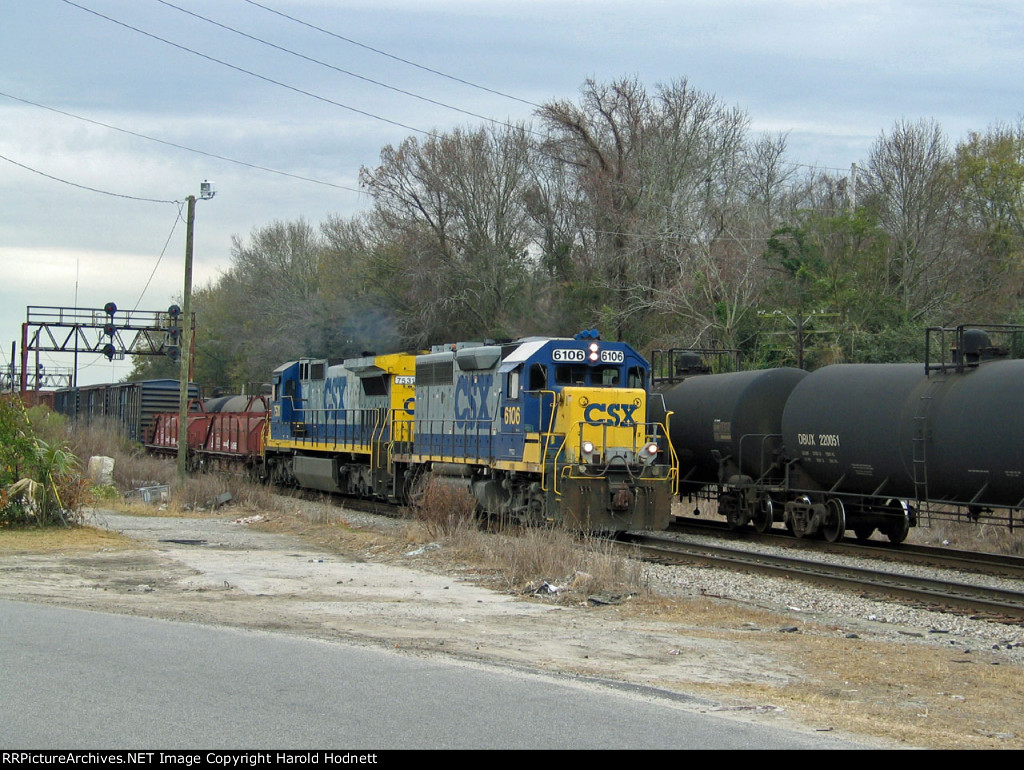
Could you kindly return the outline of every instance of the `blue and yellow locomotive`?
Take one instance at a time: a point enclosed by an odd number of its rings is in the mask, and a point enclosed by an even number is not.
[[[401,501],[431,479],[467,489],[483,511],[509,521],[555,524],[585,531],[616,531],[666,528],[678,472],[663,426],[646,419],[650,366],[629,344],[601,340],[595,331],[570,339],[530,338],[508,343],[460,343],[434,347],[430,352],[351,359],[329,368],[324,361],[303,360],[286,364],[274,372],[272,413],[266,446],[267,468],[271,478],[312,488]]]
[[[264,447],[266,476],[274,483],[358,496],[379,498],[396,502],[404,499],[403,478],[395,474],[394,453],[411,448],[415,394],[413,377],[415,357],[407,353],[349,359],[340,365],[329,366],[326,360],[302,359],[284,364],[273,372],[271,412]]]

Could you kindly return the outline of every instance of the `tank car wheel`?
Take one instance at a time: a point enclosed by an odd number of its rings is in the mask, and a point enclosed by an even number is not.
[[[905,540],[909,532],[909,519],[906,515],[898,514],[894,519],[892,523],[885,525],[882,529],[883,532],[893,544],[900,544]]]
[[[822,534],[827,542],[834,543],[842,539],[845,533],[846,527],[846,521],[845,508],[842,502],[838,499],[832,498],[827,501],[825,505],[826,513],[821,529]]]
[[[723,494],[719,500],[719,511],[725,516],[727,524],[730,530],[737,531],[741,531],[746,528],[749,521],[749,517],[742,496],[734,494]]]
[[[735,531],[741,531],[745,529],[748,523],[748,519],[741,510],[735,509],[737,510],[730,510],[726,515],[726,521],[730,530]]]
[[[788,533],[797,538],[803,538],[811,534],[810,510],[812,506],[811,499],[807,495],[802,495],[786,504],[785,522]]]
[[[854,527],[855,536],[858,541],[863,542],[868,541],[875,531],[875,527],[870,525],[860,525]]]
[[[755,531],[760,534],[764,534],[770,530],[774,522],[774,508],[773,503],[770,497],[765,496],[758,499],[755,505],[752,521]]]

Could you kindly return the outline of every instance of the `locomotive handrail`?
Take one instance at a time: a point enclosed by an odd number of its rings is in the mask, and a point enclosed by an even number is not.
[[[299,422],[292,424],[299,426],[303,432],[300,437],[293,429],[293,438],[302,443],[314,446],[344,445],[356,447],[364,451],[372,451],[380,420],[379,407],[354,409],[302,409],[296,410]],[[358,416],[359,420],[351,419]]]
[[[654,424],[664,428],[665,443],[668,447],[669,465],[669,475],[672,480],[672,495],[675,496],[679,495],[679,486],[681,481],[679,471],[679,459],[672,442],[669,427],[670,416],[675,412],[666,410],[663,424],[659,423]],[[653,440],[658,441],[655,437]]]
[[[553,436],[553,427],[557,411],[556,405],[557,395],[555,391],[549,390],[539,390],[539,404],[540,414],[543,415],[543,400],[545,395],[550,395],[552,399],[552,405],[550,411],[547,427],[543,434],[543,439],[541,449],[541,477],[540,482],[542,491],[545,492],[549,491],[547,484],[547,457],[551,447],[551,443]],[[553,487],[557,488],[557,480]]]
[[[381,455],[381,451],[384,446],[384,437],[389,423],[387,419],[387,408],[379,407],[374,410],[377,414],[374,416],[377,418],[373,427],[371,439],[371,468],[378,469],[385,467],[380,461]]]
[[[476,420],[435,419],[417,422],[413,445],[419,444],[416,453],[436,456],[444,460],[461,460],[474,459],[480,461],[493,459],[493,436],[491,430],[494,420]],[[456,438],[462,438],[463,454],[456,454]],[[473,438],[472,444],[466,439]],[[486,437],[486,441],[481,441],[481,437]],[[488,454],[481,454],[484,449]],[[475,454],[470,454],[471,448]]]

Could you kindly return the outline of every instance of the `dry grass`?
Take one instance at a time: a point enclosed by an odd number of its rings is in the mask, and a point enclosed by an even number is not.
[[[207,512],[223,504],[227,495],[231,505],[244,511],[277,510],[280,497],[275,490],[250,480],[241,473],[193,473],[183,481],[178,481],[176,459],[150,455],[139,445],[125,440],[120,434],[117,426],[102,421],[88,425],[77,425],[71,434],[71,446],[85,468],[89,457],[97,455],[114,459],[113,478],[114,494],[93,497],[92,504],[115,508],[123,512],[141,515],[158,512],[162,515],[177,515]],[[166,506],[144,503],[134,499],[121,500],[124,495],[140,488],[169,486],[170,498]],[[98,489],[99,494],[110,489]]]
[[[476,502],[462,484],[448,484],[432,478],[410,510],[414,521],[404,531],[408,543],[439,542],[448,555],[474,565],[475,570],[488,572],[491,580],[505,590],[531,591],[544,584],[555,587],[564,598],[597,593],[609,596],[640,593],[645,589],[639,564],[614,551],[613,545],[606,540],[549,528],[508,529],[490,533],[482,532],[475,517]]]
[[[681,637],[698,641],[691,654],[702,655],[700,640],[705,638],[709,647],[725,642],[770,666],[781,682],[777,685],[758,681],[718,681],[712,670],[708,679],[663,679],[657,684],[672,690],[701,693],[736,704],[773,706],[812,726],[875,736],[899,743],[936,748],[1024,748],[1020,714],[1024,711],[1024,675],[1020,666],[998,661],[989,651],[927,645],[912,641],[897,643],[848,638],[846,629],[802,620],[715,598],[681,599],[655,595],[644,585],[642,564],[611,552],[610,543],[552,530],[534,529],[516,533],[486,533],[470,527],[448,537],[432,538],[418,521],[384,530],[352,528],[346,521],[344,509],[310,515],[289,513],[273,517],[272,529],[300,534],[322,546],[363,558],[400,559],[413,543],[437,542],[441,547],[417,556],[417,566],[429,566],[516,593],[531,593],[541,581],[564,587],[561,598],[578,605],[585,596],[635,594],[631,601],[595,612],[614,612],[616,619],[633,619],[639,628],[672,626]],[[783,632],[782,628],[795,626],[797,632]],[[1008,637],[1020,634],[1008,628]]]
[[[957,549],[1009,555],[1024,556],[1024,527],[1016,527],[1012,530],[1006,526],[966,521],[955,521],[936,518],[924,525],[911,529],[908,542],[926,545],[942,545]]]
[[[69,528],[0,528],[0,555],[8,555],[83,551],[92,552],[103,550],[124,549],[137,547],[135,541],[116,533],[88,526],[81,526]]]
[[[1024,673],[1020,666],[1000,660],[985,649],[966,650],[958,645],[939,646],[907,640],[903,643],[850,638],[846,629],[819,623],[804,623],[794,618],[715,599],[681,599],[651,596],[630,604],[622,610],[636,617],[674,624],[681,636],[728,641],[764,660],[779,662],[769,673],[779,675],[780,685],[761,682],[668,682],[664,685],[761,706],[780,708],[809,725],[870,735],[904,744],[937,748],[1024,749],[1024,732],[1020,715],[1024,709]],[[1019,636],[1019,630],[1008,629],[1007,637]]]
[[[862,640],[786,634],[760,633],[755,640],[759,650],[791,659],[803,675],[799,681],[777,687],[729,685],[724,692],[781,706],[810,723],[826,724],[839,729],[873,735],[902,743],[940,748],[1024,748],[1020,717],[1024,703],[1021,669],[1012,665],[996,665],[975,653],[910,644],[876,643]]]
[[[412,516],[420,525],[430,538],[445,538],[456,537],[462,533],[476,528],[475,520],[476,502],[462,483],[449,484],[439,478],[432,478],[426,484],[410,508]]]

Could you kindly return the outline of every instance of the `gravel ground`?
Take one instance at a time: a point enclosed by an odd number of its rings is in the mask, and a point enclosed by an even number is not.
[[[966,615],[931,610],[857,594],[847,589],[832,589],[788,579],[759,575],[753,576],[714,568],[650,565],[646,568],[652,588],[663,595],[685,597],[711,596],[747,604],[751,606],[816,621],[848,627],[853,632],[874,637],[969,649],[988,648],[1017,663],[1024,664],[1024,629],[1020,626],[973,619]],[[1019,582],[888,562],[885,571],[928,577],[941,576],[950,581],[1002,588],[1019,588]],[[864,568],[865,560],[817,553],[814,559]],[[786,550],[748,542],[745,548],[758,553],[784,554]],[[714,539],[698,535],[677,536],[687,542],[714,544]]]

